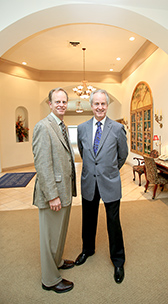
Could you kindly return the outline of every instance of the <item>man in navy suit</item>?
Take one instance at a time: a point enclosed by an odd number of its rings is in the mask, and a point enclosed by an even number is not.
[[[106,114],[108,108],[109,96],[105,90],[98,90],[91,93],[90,100],[91,106],[94,116],[91,120],[85,122],[78,126],[78,147],[83,161],[83,165],[81,179],[82,207],[82,234],[83,248],[81,253],[77,258],[75,262],[76,266],[83,264],[87,258],[95,253],[95,241],[97,225],[98,211],[100,198],[102,199],[105,205],[107,220],[107,227],[109,239],[110,257],[115,269],[114,272],[114,278],[117,283],[121,283],[124,278],[124,269],[125,255],[122,231],[120,223],[119,213],[121,193],[120,169],[124,164],[128,154],[127,142],[125,129],[123,125],[112,120],[107,117]]]

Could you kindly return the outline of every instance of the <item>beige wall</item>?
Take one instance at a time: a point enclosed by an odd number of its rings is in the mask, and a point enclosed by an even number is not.
[[[46,83],[28,80],[2,73],[0,73],[0,81],[1,85],[0,90],[0,151],[1,169],[4,170],[4,169],[33,163],[32,146],[32,139],[33,129],[36,123],[50,112],[49,108],[45,101],[48,96],[48,93],[52,88],[60,86],[65,87],[65,88],[73,83],[56,83],[46,82]],[[15,111],[20,106],[27,108],[28,114],[29,140],[30,141],[21,143],[16,142],[15,127]],[[121,100],[121,84],[114,84],[112,85],[96,83],[96,86],[106,89],[114,95],[114,100]],[[65,123],[68,125],[77,125],[82,122],[88,120],[92,116],[81,116],[75,115],[75,117],[71,116],[65,116]],[[109,107],[109,117],[116,119],[121,111],[121,105],[119,101],[117,101],[116,104],[112,103]]]
[[[129,121],[129,127],[130,125],[130,107],[131,97],[134,89],[137,83],[141,81],[144,81],[148,83],[151,89],[153,98],[153,111],[158,110],[160,115],[160,111],[162,108],[163,118],[163,128],[160,128],[158,123],[154,121],[153,124],[153,134],[156,134],[161,137],[162,140],[161,153],[168,153],[168,138],[167,134],[168,130],[167,107],[168,91],[167,93],[168,81],[167,83],[168,75],[168,58],[167,54],[160,49],[159,49],[144,63],[129,77],[122,83],[122,92],[123,96],[122,101],[122,112],[123,116],[127,117]],[[132,158],[136,155],[130,152],[127,161],[132,164],[133,162]],[[128,142],[130,145],[130,132],[128,132]],[[155,144],[153,148],[156,148]]]
[[[33,159],[31,150],[32,126],[40,119],[39,106],[39,83],[34,81],[26,80],[5,74],[0,73],[0,78],[1,85],[0,96],[0,123],[1,155],[1,167],[4,168],[27,164],[28,163],[32,163]],[[29,138],[30,138],[29,142],[20,143],[16,142],[15,127],[15,112],[17,107],[22,106],[26,108],[28,112],[28,126],[30,129]]]
[[[2,169],[17,166],[33,163],[32,147],[31,149],[33,128],[37,121],[45,116],[50,112],[45,101],[48,95],[49,90],[60,85],[66,87],[70,83],[41,83],[34,81],[27,80],[1,73],[0,74],[0,149],[1,165]],[[141,81],[146,81],[149,85],[152,91],[154,108],[160,111],[162,108],[163,116],[163,127],[161,130],[158,124],[154,121],[154,134],[160,135],[162,138],[162,153],[168,153],[168,139],[167,132],[168,128],[167,111],[167,101],[168,95],[167,90],[168,68],[168,56],[161,50],[159,49],[129,77],[121,84],[96,84],[96,86],[106,89],[114,98],[114,102],[109,105],[108,116],[113,119],[127,117],[130,127],[130,102],[133,91],[137,83]],[[18,106],[24,106],[28,112],[28,120],[30,132],[29,142],[20,143],[16,143],[15,128],[15,111]],[[65,121],[67,125],[76,125],[91,118],[88,116],[81,116],[75,115],[75,117],[71,116],[66,116]],[[129,152],[128,161],[129,163],[133,163],[133,154]],[[129,145],[130,135],[128,130],[127,135]]]

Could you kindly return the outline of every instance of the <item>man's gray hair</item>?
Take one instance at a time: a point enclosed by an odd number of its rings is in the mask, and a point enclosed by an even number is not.
[[[100,89],[93,91],[90,96],[90,101],[89,99],[91,106],[93,103],[93,98],[95,93],[100,93],[105,95],[106,96],[106,100],[107,104],[109,104],[109,100],[110,100],[109,96],[106,90]]]

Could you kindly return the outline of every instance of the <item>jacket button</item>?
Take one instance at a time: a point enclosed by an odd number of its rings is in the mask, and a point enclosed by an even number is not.
[[[96,161],[95,165],[99,164],[97,163]]]
[[[96,175],[93,176],[96,177]]]

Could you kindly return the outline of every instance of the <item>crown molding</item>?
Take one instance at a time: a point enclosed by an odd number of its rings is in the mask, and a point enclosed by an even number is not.
[[[93,116],[93,112],[89,110],[85,110],[81,113],[78,113],[74,110],[73,112],[72,110],[70,111],[67,110],[65,114],[65,116],[82,116],[80,115],[85,116]]]
[[[31,80],[35,80],[39,81],[40,75],[40,70],[39,70],[32,68],[24,66],[20,64],[18,64],[14,62],[6,60],[2,58],[0,58],[0,72],[14,76]]]
[[[128,77],[144,62],[158,49],[158,47],[149,41],[147,40],[141,47],[137,52],[126,65],[121,72],[121,82],[122,82]]]
[[[39,81],[47,82],[48,81],[75,82],[81,82],[83,79],[83,71],[60,71],[62,70],[54,71],[46,71],[41,70],[40,72],[40,76]],[[85,72],[85,78],[86,78],[88,82],[93,82],[112,83],[116,83],[121,82],[121,74],[119,73],[113,73],[107,72],[109,73],[103,72],[96,72],[89,71]]]
[[[8,74],[13,76],[36,81],[43,82],[81,82],[83,78],[83,71],[75,71],[43,70],[39,70],[25,66],[0,58],[0,72]],[[148,58],[156,51],[158,47],[149,41],[147,40],[138,51],[131,59],[126,65],[120,73],[112,72],[101,72],[87,71],[85,74],[88,82],[109,83],[121,83],[128,77]]]
[[[14,62],[9,61],[2,58],[0,58],[0,72],[5,73],[10,75],[27,79],[31,80],[35,80],[41,82],[81,82],[83,78],[83,71],[68,71],[54,70],[39,70],[21,65]],[[85,73],[87,80],[87,81],[92,82],[113,83],[117,83],[121,82],[121,75],[120,73],[102,72],[87,72]]]

